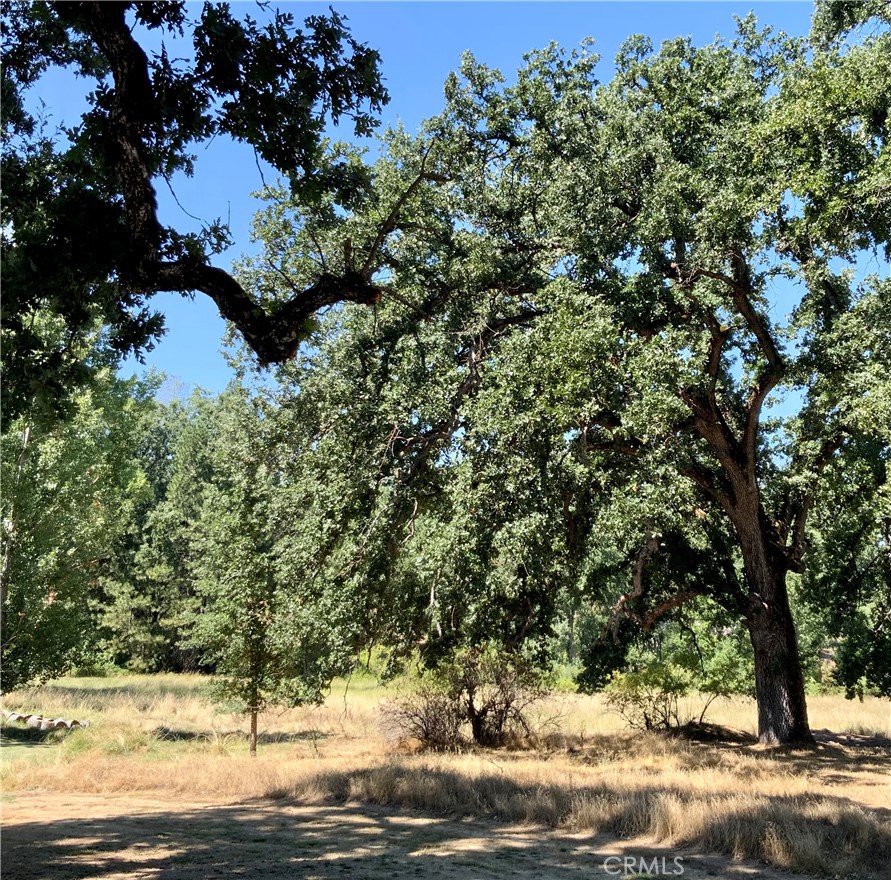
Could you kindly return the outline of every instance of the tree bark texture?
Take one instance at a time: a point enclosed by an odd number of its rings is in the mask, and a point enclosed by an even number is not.
[[[256,757],[257,751],[257,739],[258,717],[258,711],[256,707],[251,707],[251,721],[249,747],[251,757]]]
[[[754,612],[748,621],[750,637],[754,651],[759,740],[763,744],[810,744],[814,741],[809,727],[803,675],[797,649],[797,640],[788,601],[784,596],[784,601]]]
[[[746,619],[754,654],[755,684],[758,712],[758,733],[760,742],[766,744],[808,744],[814,741],[809,726],[803,674],[798,649],[797,637],[786,585],[787,566],[785,558],[780,553],[771,553],[769,543],[759,523],[750,530],[742,530],[741,541],[746,579],[749,590],[749,608]]]

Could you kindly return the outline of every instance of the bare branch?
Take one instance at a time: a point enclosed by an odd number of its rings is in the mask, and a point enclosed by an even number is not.
[[[426,320],[430,320],[431,316],[430,314],[417,306],[409,300],[398,293],[390,286],[381,287],[382,295],[394,299],[414,311],[419,315]]]
[[[304,226],[304,228],[317,251],[319,258],[318,263],[322,266],[323,271],[327,271],[327,263],[324,251],[310,226]]]
[[[635,615],[634,618],[644,630],[649,630],[663,617],[669,612],[702,594],[700,591],[689,589],[680,591],[657,605],[642,615]]]
[[[632,571],[632,590],[621,596],[612,609],[609,623],[615,639],[619,622],[623,616],[633,621],[645,630],[649,630],[666,614],[701,594],[701,592],[693,589],[681,590],[643,613],[639,613],[628,607],[631,603],[645,598],[648,592],[648,585],[646,577],[646,567],[659,549],[659,540],[654,534],[650,536],[636,557]]]
[[[302,293],[290,277],[286,274],[282,268],[275,264],[275,263],[270,257],[265,257],[265,262],[267,266],[279,275],[287,286],[293,293],[298,294]]]
[[[622,595],[615,604],[610,615],[610,627],[613,632],[614,639],[617,638],[618,625],[622,617],[638,620],[637,616],[627,607],[631,602],[643,598],[647,591],[646,566],[658,550],[659,542],[656,534],[650,534],[643,546],[638,553],[632,569],[632,587],[630,591]]]

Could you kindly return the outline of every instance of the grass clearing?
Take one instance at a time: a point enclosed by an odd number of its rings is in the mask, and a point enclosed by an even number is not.
[[[883,876],[891,859],[891,752],[888,739],[888,701],[847,702],[838,697],[811,697],[811,725],[824,733],[813,751],[765,749],[745,740],[755,729],[755,705],[741,700],[715,705],[708,719],[739,732],[714,743],[624,731],[619,717],[605,711],[601,698],[559,693],[537,709],[538,736],[514,749],[481,750],[457,755],[423,754],[381,738],[378,720],[381,703],[398,692],[398,685],[383,687],[367,675],[336,683],[325,705],[264,714],[258,759],[248,758],[245,716],[216,710],[207,700],[204,677],[167,675],[95,679],[66,679],[38,690],[6,695],[4,709],[91,720],[90,727],[23,745],[18,738],[10,749],[4,737],[2,780],[7,795],[31,792],[156,795],[184,799],[273,799],[282,804],[374,804],[383,807],[407,807],[431,815],[542,825],[568,833],[605,834],[762,860],[780,868],[832,876]]]

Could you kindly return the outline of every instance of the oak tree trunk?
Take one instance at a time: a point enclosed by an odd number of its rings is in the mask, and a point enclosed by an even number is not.
[[[746,554],[745,541],[743,546],[746,575],[750,592],[750,606],[747,623],[754,654],[755,682],[758,711],[758,726],[759,742],[766,744],[811,744],[813,740],[808,721],[803,672],[798,652],[797,636],[788,597],[785,566],[777,559],[771,565],[766,554],[756,553]]]

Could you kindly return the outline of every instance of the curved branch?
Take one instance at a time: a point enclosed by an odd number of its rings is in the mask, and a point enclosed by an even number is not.
[[[198,259],[162,260],[159,253],[165,233],[157,217],[157,202],[145,137],[156,103],[152,89],[147,55],[132,36],[124,15],[128,4],[92,2],[85,4],[58,4],[59,14],[86,28],[110,64],[114,81],[109,122],[111,133],[111,158],[119,178],[131,247],[119,274],[121,282],[145,293],[168,291],[205,293],[216,303],[221,315],[235,325],[264,366],[293,357],[307,330],[308,319],[321,308],[345,301],[375,305],[381,298],[381,289],[370,283],[367,260],[360,273],[348,268],[340,276],[323,271],[313,284],[301,290],[290,284],[295,296],[267,311],[227,272]],[[394,214],[413,190],[412,186],[393,210],[387,222],[392,225]],[[378,240],[386,233],[382,227]]]
[[[263,366],[293,358],[301,341],[305,338],[307,321],[321,308],[345,301],[373,305],[380,301],[382,291],[356,272],[346,272],[343,276],[323,272],[315,282],[284,303],[273,313],[268,312],[259,304],[224,270],[199,262],[183,260],[157,263],[147,276],[153,290],[185,292],[197,290],[209,296],[216,304],[222,316],[234,324],[257,355]]]
[[[615,637],[619,622],[623,617],[631,620],[645,630],[649,630],[663,617],[671,611],[703,593],[699,590],[693,589],[681,590],[640,614],[629,607],[632,602],[646,598],[649,588],[646,576],[646,567],[659,549],[659,539],[652,533],[637,555],[632,570],[632,589],[621,596],[612,609],[610,626]]]

